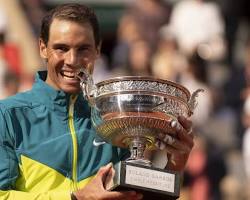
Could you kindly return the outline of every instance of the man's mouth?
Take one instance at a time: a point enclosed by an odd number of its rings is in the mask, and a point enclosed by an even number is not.
[[[78,80],[78,79],[75,74],[75,72],[61,71],[60,73],[63,77],[64,78],[70,80]]]

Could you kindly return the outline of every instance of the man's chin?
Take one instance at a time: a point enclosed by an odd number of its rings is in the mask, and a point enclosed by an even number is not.
[[[61,89],[66,93],[71,94],[79,94],[81,91],[80,87],[65,87]]]

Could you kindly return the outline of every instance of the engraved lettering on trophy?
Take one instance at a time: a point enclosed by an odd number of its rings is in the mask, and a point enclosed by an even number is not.
[[[142,168],[137,167],[128,165],[127,167],[126,174],[126,183],[129,184],[137,186],[146,187],[152,189],[154,189],[169,192],[174,192],[175,178],[174,174],[171,174],[159,171],[155,171],[150,169]]]

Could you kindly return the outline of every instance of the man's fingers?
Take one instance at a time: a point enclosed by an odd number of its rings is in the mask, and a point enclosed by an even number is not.
[[[102,195],[107,196],[102,198],[107,199],[122,199],[127,200],[125,199],[134,200],[139,200],[143,198],[142,194],[138,193],[134,191],[127,191],[121,192],[111,191],[107,191]],[[99,169],[96,175],[96,179],[98,179],[103,183],[108,175],[110,171],[111,170],[112,170],[113,165],[112,163],[108,163],[108,164],[104,166]]]
[[[180,116],[179,115],[178,120],[185,130],[186,128],[187,131],[191,130],[192,126],[192,121],[191,121],[186,118],[182,116]]]
[[[156,146],[162,150],[166,148],[168,146],[170,146],[179,151],[179,153],[186,153],[190,151],[191,149],[192,148],[188,146],[190,145],[185,145],[177,139],[167,134],[166,135],[164,134],[160,134],[159,136],[159,140],[156,141]]]
[[[97,176],[103,176],[103,175],[107,174],[112,167],[112,163],[108,163],[108,164],[100,168],[97,173]]]
[[[170,122],[170,126],[175,130],[176,134],[177,135],[173,136],[169,134],[165,134],[163,133],[159,134],[158,139],[159,137],[159,141],[157,141],[156,146],[161,149],[165,149],[167,146],[171,146],[174,149],[178,151],[180,152],[178,153],[189,153],[191,150],[194,144],[193,140],[192,123],[192,122],[184,117],[180,116],[179,118],[178,116],[178,122],[177,120],[173,120]]]
[[[96,175],[96,178],[100,178],[100,179],[102,182],[102,184],[105,180],[109,172],[112,168],[113,167],[112,163],[108,163],[108,164],[104,166],[99,169]]]
[[[192,130],[192,122],[183,117],[179,117],[178,119],[179,121],[174,120],[170,123],[171,127],[175,129],[176,130],[177,138],[178,138],[182,141],[184,141],[191,147],[193,147],[193,138],[194,136]]]
[[[192,129],[192,122],[186,118],[182,116],[181,116],[176,119],[171,121],[170,124],[171,128],[171,132],[168,133],[170,134],[163,133],[159,134],[156,141],[156,146],[161,149],[161,150],[166,149],[167,153],[172,156],[167,165],[168,169],[176,170],[180,170],[184,169],[189,154],[194,145],[193,138],[194,137]]]

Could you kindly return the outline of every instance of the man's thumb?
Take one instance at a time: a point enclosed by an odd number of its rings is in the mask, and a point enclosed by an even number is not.
[[[111,162],[106,165],[100,168],[97,173],[96,176],[98,176],[103,180],[105,180],[106,176],[107,176],[113,165]]]

